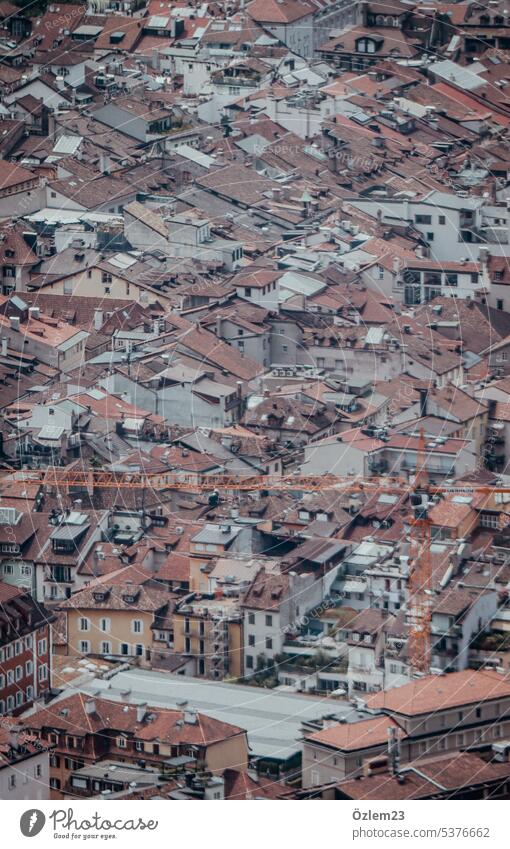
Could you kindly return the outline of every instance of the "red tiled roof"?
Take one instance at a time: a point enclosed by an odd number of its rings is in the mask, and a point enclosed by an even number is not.
[[[463,705],[475,704],[499,698],[510,698],[510,676],[486,670],[468,670],[442,675],[431,675],[382,692],[367,696],[365,700],[368,707],[408,716],[413,716]]]
[[[382,716],[372,719],[368,719],[359,722],[336,724],[307,736],[306,740],[312,743],[318,743],[326,746],[344,751],[352,751],[386,744],[388,740],[388,728],[399,728],[396,722],[386,716]]]
[[[247,7],[248,14],[256,21],[262,23],[291,23],[314,13],[316,9],[313,5],[305,0],[275,0],[253,0]]]

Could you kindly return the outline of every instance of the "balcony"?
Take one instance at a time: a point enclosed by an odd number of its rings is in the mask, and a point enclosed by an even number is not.
[[[229,75],[225,73],[221,74],[213,74],[212,83],[219,86],[228,86],[246,88],[257,88],[260,80],[260,75],[257,75],[257,78],[238,77]]]
[[[431,624],[430,631],[432,635],[440,637],[451,637],[457,639],[462,636],[462,624],[454,624],[447,627],[443,627],[433,622]]]
[[[44,574],[44,580],[48,582],[54,583],[65,584],[73,584],[75,581],[74,577],[71,572],[62,572],[58,570],[52,571],[46,571]]]

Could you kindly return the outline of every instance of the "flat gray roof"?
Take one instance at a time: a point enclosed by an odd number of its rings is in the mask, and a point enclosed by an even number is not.
[[[110,680],[96,679],[77,687],[90,694],[99,692],[100,696],[119,701],[147,701],[150,705],[182,710],[182,702],[187,701],[189,708],[247,730],[251,753],[257,757],[267,757],[284,760],[301,751],[301,722],[333,715],[345,717],[349,723],[367,718],[368,714],[358,711],[348,703],[325,697],[314,697],[267,689],[212,681],[185,676],[147,670],[133,670],[119,673]],[[127,690],[131,691],[128,699],[120,694]]]

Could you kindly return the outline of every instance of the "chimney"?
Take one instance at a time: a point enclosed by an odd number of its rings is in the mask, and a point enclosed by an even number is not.
[[[184,723],[194,725],[198,722],[197,714],[194,710],[187,708],[184,712]]]
[[[479,251],[479,261],[482,266],[486,266],[488,262],[489,258],[489,251],[486,247],[482,247]]]
[[[16,316],[11,316],[9,317],[11,329],[15,331],[19,331],[20,327],[20,318]]]
[[[1,355],[5,357],[6,355],[7,357],[7,338],[3,337],[1,340]]]
[[[109,175],[111,172],[111,165],[110,160],[107,154],[101,152],[99,160],[99,169],[103,175]]]
[[[419,391],[420,400],[419,403],[420,413],[420,417],[424,417],[427,415],[427,411],[428,389],[426,388],[421,388],[417,391]]]
[[[9,744],[14,751],[18,751],[20,747],[21,743],[20,737],[21,737],[22,730],[21,726],[17,725],[12,725],[9,729]]]
[[[388,728],[388,758],[390,765],[390,771],[393,776],[398,776],[400,772],[400,742],[397,736],[396,729],[393,725]]]
[[[144,702],[137,705],[136,716],[137,723],[142,723],[147,715],[147,704],[148,703]]]
[[[222,326],[222,317],[223,316],[219,315],[216,318],[216,334],[218,338],[221,338]]]
[[[85,702],[85,711],[87,715],[92,715],[96,713],[97,711],[97,707],[95,699],[91,698]]]
[[[94,311],[94,328],[96,331],[100,331],[103,325],[104,319],[104,314],[102,309],[96,308]]]
[[[38,320],[40,316],[40,308],[37,306],[33,306],[29,308],[29,314],[30,318]]]

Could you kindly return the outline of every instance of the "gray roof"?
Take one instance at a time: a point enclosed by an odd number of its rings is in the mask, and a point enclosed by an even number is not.
[[[73,525],[63,524],[56,527],[54,531],[50,534],[50,539],[54,540],[69,541],[74,541],[80,538],[84,532],[89,528],[89,524],[83,525]]]
[[[486,80],[479,76],[479,73],[486,70],[484,66],[479,63],[474,63],[470,66],[461,66],[452,61],[447,59],[433,64],[429,67],[429,71],[439,78],[448,82],[453,82],[461,88],[465,90],[472,91],[486,84]]]
[[[333,715],[345,717],[349,723],[367,718],[368,714],[356,710],[345,702],[332,701],[328,698],[312,697],[271,690],[145,670],[118,673],[109,681],[95,679],[88,684],[79,685],[83,691],[93,693],[100,691],[102,697],[125,701],[121,693],[127,690],[131,691],[129,699],[133,701],[150,701],[151,705],[177,709],[183,709],[178,704],[186,699],[189,708],[214,718],[243,728],[247,731],[250,748],[255,757],[268,757],[284,760],[301,751],[301,723]]]
[[[241,530],[241,528],[231,524],[223,523],[218,525],[210,524],[206,524],[192,539],[193,543],[197,543],[224,544],[233,541],[237,536]]]
[[[73,347],[81,341],[87,339],[90,334],[86,331],[81,330],[76,332],[73,336],[64,341],[57,346],[60,351],[65,351]]]

